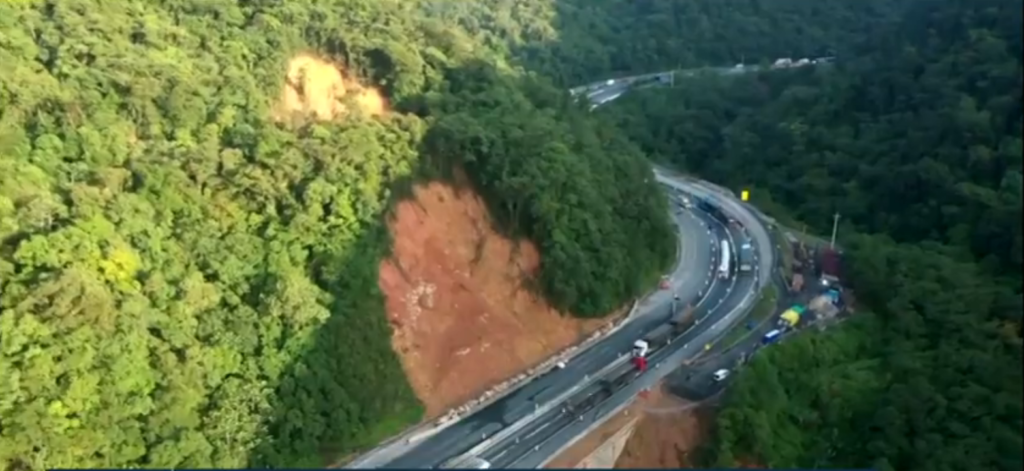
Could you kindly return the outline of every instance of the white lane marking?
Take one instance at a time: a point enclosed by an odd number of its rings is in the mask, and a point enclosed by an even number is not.
[[[550,422],[546,422],[535,430],[523,437],[523,438],[528,439],[534,436],[546,428],[550,425]]]

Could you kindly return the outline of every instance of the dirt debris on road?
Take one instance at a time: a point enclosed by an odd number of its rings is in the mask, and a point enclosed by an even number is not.
[[[414,188],[414,198],[398,204],[389,225],[394,239],[393,256],[380,264],[379,284],[386,297],[388,317],[393,329],[393,347],[398,354],[413,388],[424,403],[428,417],[435,417],[476,397],[489,387],[511,378],[581,340],[623,313],[603,319],[580,320],[561,315],[528,287],[539,266],[540,258],[537,249],[528,241],[511,241],[495,232],[484,202],[472,190],[438,182]]]
[[[615,465],[615,469],[654,468],[685,468],[692,467],[689,455],[707,436],[714,419],[714,413],[712,409],[685,400],[671,394],[660,387],[658,394],[652,394],[646,406],[641,412],[642,416]]]
[[[660,384],[648,391],[645,397],[638,397],[625,409],[564,451],[547,465],[547,469],[574,468],[617,433],[621,429],[637,419],[633,434],[626,442],[625,448],[615,464],[615,469],[654,468],[685,468],[690,466],[687,456],[703,441],[713,421],[713,411],[672,395]]]
[[[603,444],[614,436],[619,430],[628,425],[640,416],[644,405],[641,400],[635,400],[632,404],[620,412],[561,453],[545,466],[545,469],[563,469],[574,468],[590,455]]]

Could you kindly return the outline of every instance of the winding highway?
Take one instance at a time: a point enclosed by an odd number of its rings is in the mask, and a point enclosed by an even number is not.
[[[652,385],[719,338],[755,304],[757,294],[769,281],[775,257],[769,234],[750,207],[707,182],[672,176],[666,170],[655,167],[652,172],[659,183],[668,189],[672,203],[672,218],[679,229],[680,241],[677,264],[669,278],[670,289],[657,290],[640,302],[636,313],[622,327],[572,358],[563,369],[554,368],[533,378],[496,400],[438,431],[429,431],[430,426],[420,427],[417,440],[409,436],[388,442],[354,460],[345,468],[425,468],[454,467],[451,463],[467,456],[483,458],[496,468],[539,468],[605,418],[627,405],[638,392]],[[633,342],[667,321],[678,307],[676,297],[683,303],[692,303],[698,323],[666,345],[650,352],[650,369],[641,373],[627,361]],[[716,276],[719,240],[729,240],[731,248],[750,241],[756,262],[751,273],[736,273],[724,280]],[[604,82],[572,90],[574,95],[583,93],[594,106],[612,101],[622,95],[638,80],[665,75],[660,73]],[[728,227],[700,210],[683,209],[678,198],[682,195],[707,199],[739,223]]]
[[[602,341],[573,358],[564,369],[554,369],[524,385],[508,395],[427,439],[396,457],[377,466],[383,468],[419,468],[436,467],[452,457],[466,453],[486,439],[536,412],[540,406],[551,403],[563,393],[575,386],[585,382],[590,375],[619,359],[621,355],[629,351],[634,341],[648,331],[668,320],[675,292],[683,302],[699,302],[698,310],[708,306],[719,306],[733,288],[731,284],[718,281],[713,275],[717,257],[713,249],[724,232],[724,226],[706,216],[696,216],[691,212],[678,213],[674,211],[673,217],[682,236],[679,251],[679,262],[670,277],[671,289],[656,291],[644,301],[634,320]],[[544,420],[547,414],[543,414],[532,421]]]

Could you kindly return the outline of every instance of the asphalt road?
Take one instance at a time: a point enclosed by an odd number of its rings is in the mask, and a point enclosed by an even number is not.
[[[577,393],[563,404],[538,417],[511,437],[493,445],[481,454],[481,458],[490,461],[495,468],[517,468],[534,467],[548,459],[569,442],[616,408],[628,404],[640,389],[635,385],[653,383],[651,379],[659,377],[660,371],[650,371],[642,375],[628,363],[611,371],[605,378]],[[667,346],[652,353],[649,364],[674,364],[667,359],[681,357],[675,363],[700,353],[706,342],[726,332],[719,323],[725,315],[733,311],[756,285],[755,273],[735,274],[729,281],[717,281],[695,313],[701,321]],[[726,228],[702,213],[697,212],[698,217],[712,224],[717,239],[726,235]],[[728,237],[734,242],[745,237],[742,229],[730,227]],[[618,394],[623,391],[632,391],[632,394]],[[715,266],[707,266],[713,271]]]
[[[697,316],[728,316],[748,293],[763,286],[764,282],[759,280],[743,281],[743,276],[728,283],[718,282],[714,276],[717,240],[726,234],[725,229],[701,213],[694,215],[685,213],[675,217],[682,236],[680,262],[672,276],[672,289],[655,291],[639,307],[639,311],[633,320],[614,333],[575,357],[565,369],[552,371],[538,376],[505,396],[430,437],[412,445],[400,439],[367,454],[348,467],[365,468],[426,468],[435,467],[450,458],[464,453],[509,425],[535,411],[539,404],[544,404],[581,382],[590,374],[615,361],[621,353],[628,351],[633,341],[669,318],[674,293],[684,300],[699,300]],[[756,254],[771,254],[771,243],[766,232],[754,216],[739,202],[715,197],[725,211],[736,216],[752,234]],[[715,190],[699,182],[673,179],[667,179],[663,171],[655,169],[654,173],[659,181],[701,196],[713,195]],[[702,342],[714,339],[725,326],[721,319],[712,318],[710,327],[693,330]],[[627,82],[612,88],[591,91],[587,97],[609,101],[630,88]],[[771,255],[760,257],[759,273],[768,273],[771,268]],[[669,353],[680,360],[699,351],[690,352],[685,345],[681,350]],[[626,388],[638,391],[635,385],[647,382],[652,376],[645,375]],[[690,344],[689,349],[702,348]]]
[[[757,72],[765,69],[758,65],[747,65],[740,67],[708,67],[671,71],[666,71],[616,78],[609,86],[607,81],[596,82],[571,89],[572,93],[585,93],[592,105],[592,109],[616,99],[632,88],[638,82],[663,76],[677,75],[681,77],[692,77],[701,74],[717,74],[725,76]],[[824,57],[815,59],[820,64],[831,63],[833,58]],[[645,82],[641,82],[642,86],[652,84]]]
[[[678,294],[682,301],[692,301],[701,296],[697,311],[719,306],[733,289],[733,285],[715,280],[712,273],[718,259],[714,249],[719,238],[725,235],[725,228],[702,213],[696,215],[687,211],[681,214],[673,210],[673,218],[679,227],[681,242],[678,266],[670,278],[674,289],[657,291],[645,300],[634,320],[602,341],[578,355],[562,370],[555,369],[525,384],[515,391],[422,442],[379,468],[433,468],[455,456],[465,453],[484,440],[511,424],[535,411],[537,405],[549,402],[565,391],[582,382],[586,376],[597,371],[616,360],[621,354],[629,351],[633,342],[650,330],[668,320],[674,294]]]

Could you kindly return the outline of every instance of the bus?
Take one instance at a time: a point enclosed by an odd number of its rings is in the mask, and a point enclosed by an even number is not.
[[[730,275],[731,259],[730,246],[727,240],[722,239],[720,243],[720,263],[718,269],[718,275],[720,279],[728,279]]]

